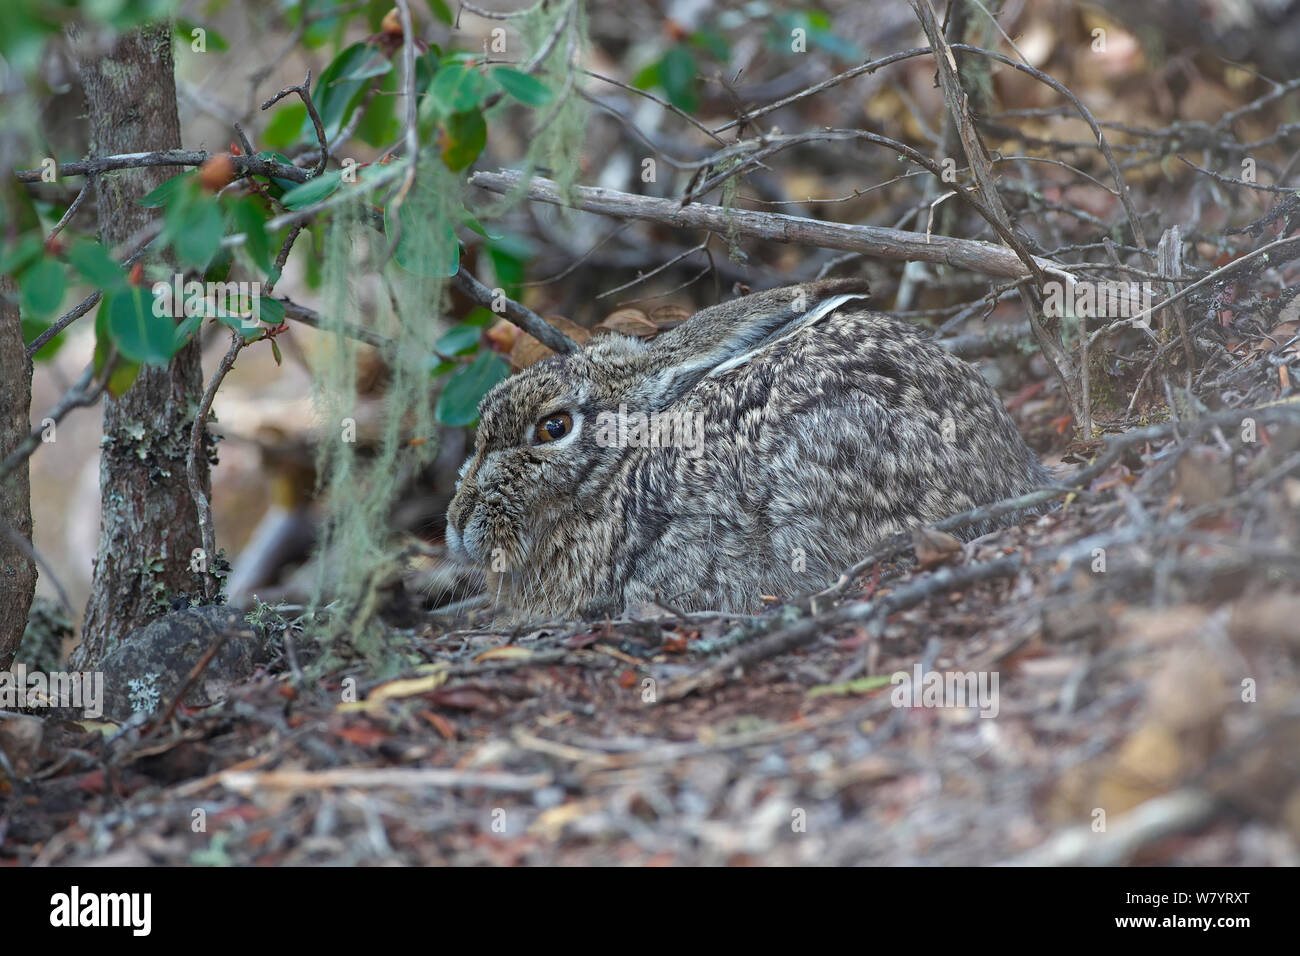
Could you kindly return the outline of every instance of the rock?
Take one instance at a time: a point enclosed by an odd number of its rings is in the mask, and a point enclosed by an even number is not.
[[[103,676],[105,717],[124,722],[139,710],[149,714],[168,705],[198,661],[223,632],[228,637],[183,700],[185,706],[205,706],[224,698],[230,685],[247,678],[270,657],[265,636],[245,621],[245,613],[228,606],[202,606],[171,612],[130,633],[96,668]]]

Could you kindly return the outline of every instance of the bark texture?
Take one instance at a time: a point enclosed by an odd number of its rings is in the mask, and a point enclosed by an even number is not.
[[[190,431],[203,386],[198,342],[192,342],[164,369],[145,366],[132,388],[119,398],[106,397],[100,469],[101,527],[91,592],[83,623],[82,642],[72,657],[74,665],[87,668],[103,658],[124,635],[169,609],[173,598],[198,591],[199,578],[190,571],[191,552],[201,544],[195,508],[188,491],[186,466]],[[177,148],[181,146],[169,24],[123,34],[105,47],[90,35],[73,36],[86,97],[92,156]],[[160,211],[143,208],[134,201],[180,170],[157,166],[96,176],[95,180],[100,238],[109,248],[140,240],[140,233]],[[202,461],[202,487],[209,487],[208,464]]]
[[[29,551],[13,539],[15,534],[30,543],[33,529],[30,502],[29,465],[24,461],[0,482],[0,671],[9,669],[23,635],[35,589],[37,571]],[[0,461],[29,435],[32,367],[25,352],[15,285],[8,277],[0,277]]]

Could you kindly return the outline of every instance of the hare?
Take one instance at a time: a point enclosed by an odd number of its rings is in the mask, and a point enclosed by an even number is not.
[[[1041,486],[1049,477],[980,373],[906,325],[862,307],[866,282],[847,279],[818,281],[750,295],[706,309],[651,342],[615,334],[597,337],[581,350],[545,359],[499,384],[482,399],[474,453],[464,464],[446,520],[450,551],[487,570],[492,596],[522,617],[601,617],[657,600],[682,610],[756,611],[764,595],[786,597],[824,586],[893,533]]]

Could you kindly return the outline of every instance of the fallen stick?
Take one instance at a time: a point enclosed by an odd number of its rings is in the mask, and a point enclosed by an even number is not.
[[[880,259],[940,263],[999,278],[1022,278],[1030,275],[1025,263],[1008,247],[978,240],[960,239],[874,226],[838,223],[781,214],[695,203],[683,206],[676,200],[642,196],[608,189],[576,186],[571,189],[571,202],[552,179],[533,178],[523,187],[526,198],[604,215],[662,223],[684,229],[705,229],[724,235],[733,233],[749,237],[860,253]],[[470,177],[469,183],[495,193],[509,193],[521,185],[523,175],[515,170],[494,173],[480,172]],[[1033,257],[1041,269],[1061,272],[1065,267],[1050,260]]]
[[[499,791],[528,792],[548,786],[552,781],[550,775],[542,773],[526,775],[501,772],[464,771],[440,768],[345,768],[320,771],[268,771],[262,772],[235,770],[222,773],[218,779],[225,788],[246,795],[260,789],[271,790],[373,789],[388,788],[411,790],[429,788],[480,788]]]
[[[1001,865],[1024,866],[1113,866],[1125,864],[1144,846],[1172,834],[1196,829],[1209,820],[1217,809],[1215,799],[1202,791],[1185,789],[1148,800],[1111,822],[1106,832],[1096,832],[1088,825],[1074,827],[1057,834],[1032,850],[1006,861]]]

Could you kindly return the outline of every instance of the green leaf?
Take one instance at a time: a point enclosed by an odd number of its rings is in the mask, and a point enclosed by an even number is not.
[[[375,48],[363,42],[356,42],[341,51],[321,74],[313,94],[313,100],[321,117],[327,138],[333,139],[345,123],[358,102],[366,81],[362,79],[350,78],[351,73],[364,73],[374,57],[380,56]]]
[[[484,77],[475,68],[459,64],[451,64],[439,70],[430,86],[429,97],[443,116],[474,110],[481,101],[485,85]]]
[[[291,210],[296,210],[324,200],[337,190],[341,182],[341,171],[336,170],[324,173],[286,192],[281,199],[282,205]]]
[[[508,94],[527,106],[536,107],[544,105],[552,99],[553,93],[544,83],[528,74],[508,67],[501,66],[492,69],[492,76]]]
[[[431,364],[429,371],[429,376],[431,379],[440,377],[457,368],[460,367],[460,363],[450,360],[436,361]]]
[[[24,342],[29,344],[49,327],[49,322],[32,317],[24,316],[21,319],[21,326]],[[53,358],[64,344],[64,339],[62,335],[56,335],[32,356],[34,362],[44,362]]]
[[[47,316],[57,310],[62,301],[66,283],[64,268],[62,264],[53,258],[45,257],[26,269],[19,279],[21,311],[31,317],[40,318]]]
[[[321,288],[324,279],[323,270],[323,261],[324,257],[321,253],[321,241],[311,228],[304,228],[295,244],[295,250],[299,250],[304,266],[304,272],[303,277],[309,289],[317,290]]]
[[[711,57],[722,63],[726,63],[730,57],[730,46],[724,34],[714,30],[701,30],[691,34],[689,38],[690,43],[698,48],[704,49]]]
[[[337,79],[341,80],[363,80],[387,74],[393,71],[393,63],[381,55],[377,54],[368,60],[362,60],[359,64]]]
[[[294,181],[271,175],[268,180],[280,188],[279,192],[272,191],[272,195],[278,198],[285,192],[301,184]],[[263,151],[256,154],[258,158],[266,159],[287,165],[294,165],[289,159],[278,152],[270,151]]]
[[[434,43],[428,52],[416,58],[416,89],[418,94],[427,93],[429,86],[440,67],[441,53],[440,48]]]
[[[203,282],[225,282],[229,279],[234,263],[233,255],[228,247],[220,247],[218,252],[203,273]]]
[[[35,235],[24,235],[12,246],[0,252],[0,275],[19,273],[31,262],[41,255],[43,248],[43,241]]]
[[[368,145],[378,148],[390,144],[399,137],[401,130],[401,121],[397,115],[396,107],[399,98],[395,96],[398,86],[398,76],[394,70],[384,77],[379,86],[380,93],[369,103],[361,120],[356,127],[355,136]]]
[[[186,202],[183,195],[168,208],[165,232],[181,263],[201,270],[206,268],[220,248],[224,224],[220,209],[212,197],[197,193]]]
[[[823,696],[838,696],[854,694],[864,694],[890,685],[892,681],[890,675],[875,675],[845,682],[814,686],[805,693],[808,698],[813,698]]]
[[[263,134],[262,139],[271,146],[283,148],[291,146],[302,138],[304,127],[308,120],[306,106],[301,103],[294,103],[278,108]]]
[[[453,14],[445,0],[427,0],[431,12],[436,19],[449,26],[453,24],[454,20]]]
[[[504,234],[500,233],[493,234],[487,230],[475,216],[466,209],[462,207],[457,213],[458,219],[467,227],[473,231],[489,239],[502,239]]]
[[[131,287],[127,291],[106,296],[102,308],[107,308],[107,330],[112,342],[124,357],[138,362],[162,366],[166,366],[171,358],[175,344],[176,324],[169,315],[155,315],[155,297],[144,287]]]
[[[172,354],[180,351],[198,331],[201,326],[204,316],[200,314],[186,317],[177,325],[174,332]]]
[[[261,337],[264,331],[260,326],[248,324],[244,316],[232,314],[225,310],[218,310],[212,317],[217,321],[239,334],[248,342]]]
[[[308,49],[316,49],[332,41],[336,45],[342,41],[346,18],[337,16],[330,16],[310,22],[303,34],[302,44]]]
[[[108,299],[101,298],[100,304],[96,314],[95,323],[96,346],[93,357],[93,375],[98,378],[103,374],[105,364],[112,350],[112,343],[108,328]]]
[[[829,30],[815,30],[809,35],[815,44],[834,56],[846,61],[859,61],[866,58],[866,54],[855,44],[843,37]]]
[[[230,210],[231,216],[235,230],[245,233],[246,239],[244,247],[255,264],[264,271],[269,272],[274,264],[270,250],[270,241],[265,229],[265,221],[258,202],[249,196],[232,203]]]
[[[18,183],[16,179],[0,175],[0,246],[5,237],[29,235],[33,237],[44,234],[41,217],[34,198],[25,185]],[[0,57],[4,50],[3,25],[3,14],[0,14]],[[72,204],[70,199],[62,208],[60,215]],[[5,259],[5,254],[0,251],[0,260]],[[0,272],[6,271],[0,267]]]
[[[440,356],[449,357],[470,353],[478,347],[482,330],[480,326],[461,323],[453,327],[440,337],[433,347],[435,352]]]
[[[483,114],[476,109],[469,112],[455,113],[446,118],[442,128],[446,136],[441,151],[442,158],[447,167],[454,172],[458,172],[470,166],[486,146],[487,129]]]
[[[493,237],[487,248],[493,267],[498,282],[512,298],[517,298],[521,291],[521,286],[525,279],[527,261],[536,253],[532,245],[526,238],[515,234],[508,234],[503,236]]]
[[[194,171],[189,171],[166,180],[143,197],[136,201],[138,205],[148,208],[155,208],[170,204],[171,199],[177,192],[190,183],[194,182],[196,174]]]
[[[96,344],[93,360],[93,373],[96,378],[102,377],[109,358],[114,351],[112,337],[108,328],[108,300],[103,298],[96,315],[95,326]],[[119,355],[107,383],[108,392],[115,397],[119,397],[129,390],[136,378],[140,369],[140,364],[125,359]]]
[[[68,262],[92,285],[106,292],[115,291],[126,286],[126,276],[121,266],[115,262],[104,247],[97,241],[80,238],[73,241],[67,251]]]
[[[660,74],[661,60],[655,60],[634,74],[630,82],[634,88],[645,90],[661,85]]]
[[[659,76],[660,81],[671,103],[687,113],[693,112],[698,108],[697,77],[698,72],[694,55],[686,46],[675,46],[667,52],[660,63]]]
[[[501,318],[497,314],[482,306],[474,306],[462,321],[462,324],[474,326],[481,328],[487,327],[492,325]]]
[[[440,423],[455,426],[471,425],[478,420],[478,404],[491,388],[507,377],[509,370],[507,363],[493,352],[484,350],[471,363],[456,370],[449,376],[439,397],[435,410],[435,417]]]
[[[453,276],[459,268],[459,246],[451,223],[439,223],[418,217],[412,211],[409,203],[403,203],[398,210],[395,221],[391,202],[385,212],[385,230],[391,242],[394,235],[399,238],[393,258],[406,270],[420,276],[446,278]],[[396,226],[400,221],[400,231]]]
[[[204,29],[206,45],[210,51],[223,52],[229,50],[229,44],[221,34],[214,30],[187,19],[178,19],[175,23],[176,38],[187,47],[191,46],[194,38],[193,31],[200,28]]]
[[[115,398],[120,397],[128,391],[135,382],[142,367],[139,363],[119,358],[108,381],[107,390]]]
[[[262,322],[271,325],[278,325],[284,322],[286,317],[286,311],[283,302],[271,296],[263,296],[259,295],[258,300],[259,317]]]

